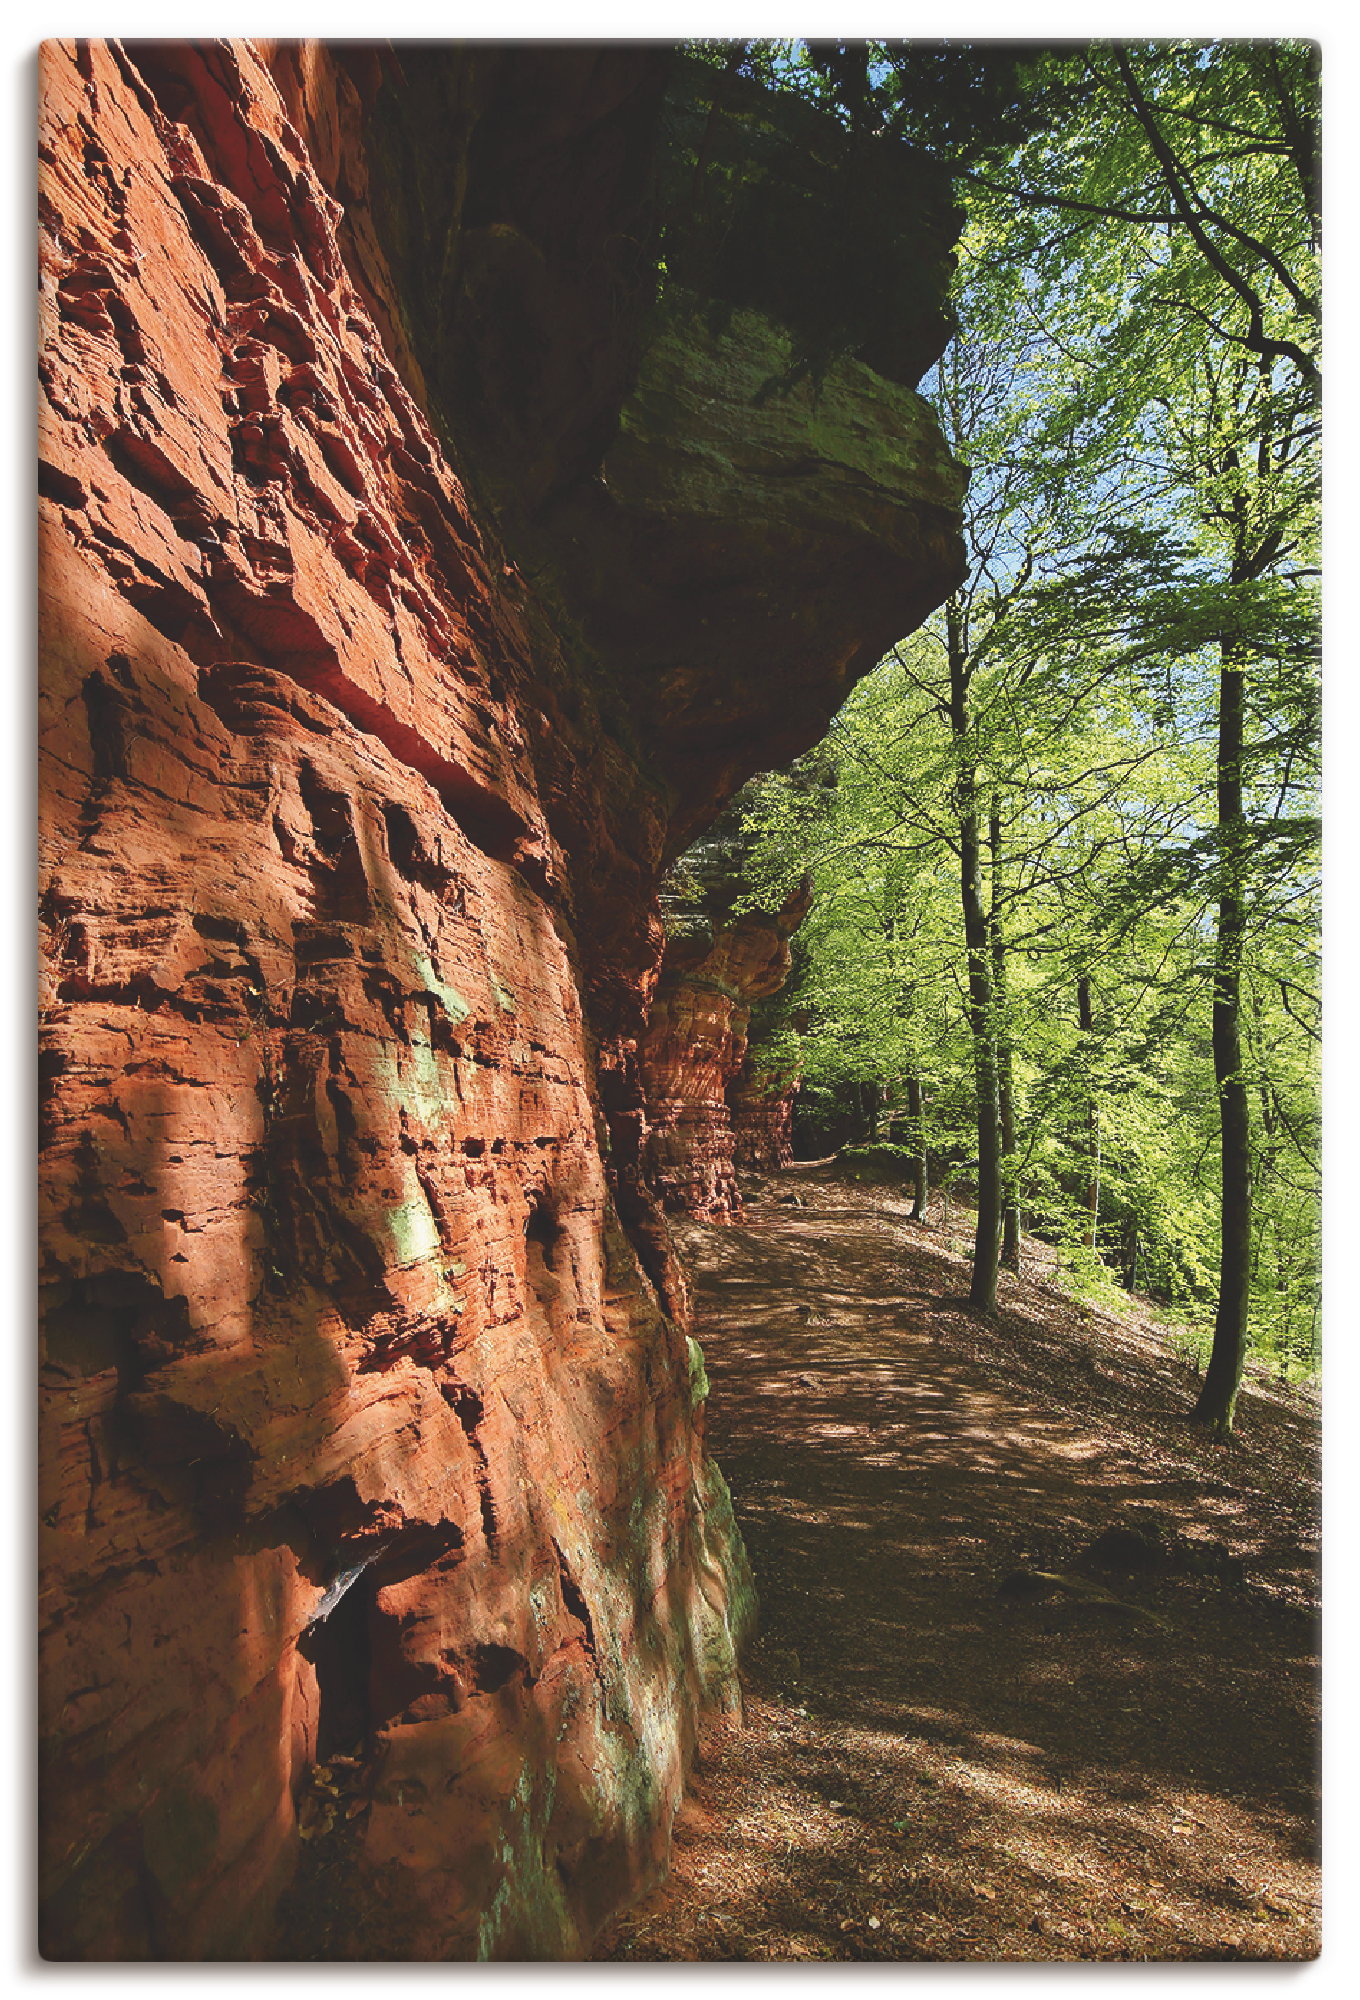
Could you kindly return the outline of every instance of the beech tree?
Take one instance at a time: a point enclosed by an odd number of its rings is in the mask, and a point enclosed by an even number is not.
[[[1309,121],[1285,86],[1285,50],[1244,51],[1206,66],[1217,87],[1194,92],[1182,117],[1196,151],[1178,156],[1127,51],[1111,52],[1123,88],[1176,207],[1184,233],[1142,276],[1113,348],[1152,391],[1139,430],[1149,449],[1159,499],[1192,527],[1205,564],[1201,609],[1215,626],[1210,643],[1217,656],[1212,1041],[1220,1120],[1221,1200],[1219,1287],[1213,1350],[1194,1415],[1221,1435],[1230,1430],[1247,1349],[1253,1248],[1252,1095],[1242,1031],[1243,980],[1253,922],[1261,921],[1283,852],[1311,835],[1310,817],[1292,812],[1313,777],[1316,537],[1316,284],[1310,255],[1316,244],[1317,206]],[[1256,87],[1228,121],[1226,83],[1245,79]],[[1181,315],[1154,329],[1155,304],[1177,305]],[[1278,119],[1272,135],[1265,116],[1267,93]],[[1209,132],[1218,134],[1212,158],[1204,157]]]
[[[1095,45],[1068,60],[1092,85],[1082,113],[1024,142],[1006,168],[980,168],[974,180],[1011,257],[1025,268],[1030,306],[1069,361],[1083,360],[1085,377],[1053,419],[1071,437],[1096,432],[1122,446],[1126,475],[1152,513],[1185,532],[1193,553],[1188,600],[1173,611],[1152,593],[1160,649],[1215,653],[1212,1040],[1220,1130],[1219,1286],[1213,1352],[1194,1414],[1221,1435],[1230,1430],[1247,1347],[1253,1249],[1251,1085],[1243,1049],[1242,990],[1252,925],[1262,920],[1282,860],[1309,843],[1314,822],[1296,809],[1314,779],[1318,255],[1320,232],[1316,50],[1301,42]]]
[[[1264,1339],[1315,1321],[1316,895],[1318,264],[1317,50],[1302,41],[1001,46],[969,54],[977,74],[936,64],[937,101],[922,86],[934,54],[887,44],[749,44],[742,59],[836,111],[853,134],[903,134],[949,158],[969,210],[958,288],[960,336],[927,383],[957,454],[974,469],[966,507],[970,577],[932,625],[899,648],[878,693],[850,706],[841,736],[879,777],[841,790],[845,811],[871,811],[872,838],[955,874],[960,930],[951,961],[968,1026],[979,1206],[972,1298],[985,1310],[994,1299],[1004,1214],[1018,1243],[1020,1186],[1029,1186],[1037,1226],[1052,1227],[1059,1188],[1076,1189],[1080,1247],[1098,1262],[1118,1221],[1123,1271],[1202,1302],[1214,1267],[1214,1335],[1195,1415],[1222,1436],[1230,1430],[1254,1313]],[[1051,995],[1043,1030],[1030,1017],[1030,992]],[[1213,1177],[1203,1125],[1206,1102],[1216,1116]]]

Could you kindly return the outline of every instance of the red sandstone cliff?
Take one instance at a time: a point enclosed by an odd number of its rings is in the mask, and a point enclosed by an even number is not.
[[[780,1171],[793,1164],[793,1113],[801,1079],[780,1072],[770,1076],[752,1068],[749,1059],[734,1085],[729,1087],[728,1100],[732,1126],[734,1167],[764,1174]]]
[[[752,1600],[724,1489],[702,1449],[702,1372],[683,1328],[684,1292],[641,1170],[645,1130],[636,1048],[661,951],[654,892],[666,863],[764,754],[801,748],[852,675],[953,584],[957,482],[919,404],[853,360],[802,415],[752,403],[772,335],[744,308],[723,332],[649,320],[643,194],[667,67],[662,50],[409,51],[213,45],[48,44],[41,72],[42,1649],[42,1949],[58,1958],[386,1957],[578,1955],[609,1908],[658,1871],[701,1714],[735,1699],[734,1655]],[[326,1906],[307,1858],[326,1840],[344,1893]],[[315,1765],[353,1752],[339,1814]],[[854,441],[877,395],[888,440]],[[802,571],[816,601],[801,626],[789,587]]]
[[[649,1179],[669,1210],[717,1221],[742,1212],[736,1171],[737,1131],[730,1099],[745,1069],[752,1002],[778,992],[790,969],[789,940],[810,907],[812,883],[807,877],[777,912],[750,911],[670,936],[640,1053],[647,1102]],[[748,1135],[756,1096],[748,1086],[745,1108]],[[748,1137],[747,1165],[765,1164],[753,1148]],[[778,1157],[769,1166],[789,1163]]]

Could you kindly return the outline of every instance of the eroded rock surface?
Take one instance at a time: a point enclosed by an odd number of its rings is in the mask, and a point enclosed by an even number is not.
[[[734,1167],[764,1174],[782,1171],[794,1163],[792,1132],[794,1105],[800,1083],[799,1076],[753,1069],[749,1057],[735,1084],[728,1088],[728,1101],[732,1125]]]
[[[751,1111],[764,1094],[745,1074],[752,1004],[782,988],[790,967],[790,940],[811,905],[812,880],[806,876],[775,911],[731,909],[735,888],[730,870],[741,845],[739,829],[698,844],[681,863],[709,879],[698,891],[667,897],[667,946],[641,1051],[649,1127],[647,1145],[648,1177],[668,1209],[700,1219],[721,1220],[741,1215],[742,1201],[736,1172],[738,1139],[733,1100],[745,1081],[746,1165],[764,1166],[764,1147],[751,1145]]]
[[[703,1713],[736,1701],[734,1653],[753,1612],[749,1573],[703,1439],[704,1374],[686,1330],[684,1290],[649,1186],[638,1045],[662,950],[655,891],[667,863],[747,772],[803,746],[852,676],[955,581],[957,476],[908,390],[884,388],[917,474],[903,479],[873,426],[874,379],[858,361],[817,411],[750,402],[772,333],[739,314],[688,350],[675,318],[651,321],[644,203],[667,67],[664,50],[407,51],[218,44],[47,44],[42,55],[42,1132],[43,1950],[56,1958],[236,1958],[307,1950],[278,1931],[278,1899],[305,1859],[297,1808],[318,1758],[359,1754],[345,1821],[347,1902],[328,1937],[333,1956],[572,1957],[616,1904],[664,1868],[670,1822]],[[431,279],[427,231],[449,251]]]
[[[808,1018],[788,990],[793,962],[792,943],[813,902],[814,878],[806,873],[783,898],[766,893],[756,905],[751,814],[758,804],[758,787],[744,787],[666,876],[660,896],[667,943],[640,1055],[648,1114],[647,1177],[669,1211],[708,1221],[735,1219],[743,1213],[739,1169],[768,1175],[792,1164],[792,1107],[801,1081],[801,1036]]]

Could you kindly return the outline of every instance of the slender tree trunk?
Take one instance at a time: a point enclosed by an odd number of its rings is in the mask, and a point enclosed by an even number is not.
[[[1140,1237],[1136,1217],[1131,1215],[1125,1229],[1124,1240],[1124,1280],[1125,1288],[1131,1291],[1136,1287],[1139,1261]]]
[[[875,1143],[879,1137],[879,1121],[880,1087],[877,1082],[862,1082],[859,1087],[861,1111],[864,1123],[867,1140]]]
[[[974,1055],[978,1141],[977,1221],[970,1300],[975,1309],[989,1313],[995,1311],[1001,1232],[1001,1139],[988,914],[983,900],[977,770],[968,706],[969,669],[958,610],[952,599],[946,606],[950,667],[950,722],[958,757],[957,802],[960,844],[960,882],[968,971],[968,1016]]]
[[[1089,977],[1080,975],[1077,986],[1078,1018],[1086,1057],[1087,1079],[1087,1183],[1084,1202],[1087,1220],[1083,1234],[1083,1244],[1092,1251],[1096,1250],[1099,1213],[1101,1161],[1101,1138],[1099,1105],[1090,1071],[1093,1049],[1093,1019]]]
[[[925,1221],[928,1193],[928,1161],[925,1130],[923,1090],[919,1076],[911,1073],[907,1079],[907,1087],[911,1142],[913,1148],[912,1175],[914,1195],[910,1220]]]
[[[1021,1268],[1021,1220],[1018,1177],[1014,1164],[1017,1150],[1013,1073],[1013,1050],[1008,1002],[1006,944],[999,897],[1001,869],[1001,825],[999,812],[994,806],[989,823],[992,886],[991,931],[993,994],[996,1020],[996,1042],[1000,1136],[1003,1157],[1002,1180],[1003,1217],[1000,1263],[1018,1276]]]
[[[1222,1188],[1220,1287],[1212,1350],[1193,1416],[1222,1436],[1230,1432],[1246,1356],[1252,1231],[1249,1100],[1242,1059],[1240,1007],[1242,957],[1246,930],[1245,886],[1247,831],[1243,809],[1242,758],[1244,741],[1245,671],[1232,640],[1221,641],[1217,779],[1217,810],[1220,876],[1212,1028],[1213,1053],[1221,1122]]]
[[[993,1024],[993,999],[990,974],[988,924],[981,891],[977,812],[968,810],[961,818],[961,884],[968,963],[969,1020],[974,1050],[978,1145],[977,1222],[970,1300],[974,1307],[987,1313],[995,1310],[1002,1223],[1001,1148],[999,1082]]]

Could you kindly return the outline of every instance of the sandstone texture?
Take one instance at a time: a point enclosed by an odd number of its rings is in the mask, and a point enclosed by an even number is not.
[[[780,991],[791,964],[790,941],[811,905],[812,880],[806,876],[775,912],[735,908],[741,897],[741,830],[735,812],[724,815],[710,835],[689,850],[662,895],[668,939],[641,1052],[648,1124],[646,1175],[667,1209],[707,1221],[740,1216],[736,1101],[743,1113],[744,1164],[768,1170],[790,1163],[781,1154],[776,1131],[792,1122],[766,1112],[768,1085],[751,1074],[747,1063],[752,1004]]]
[[[682,1034],[724,1073],[797,912],[730,929],[648,1018],[664,945],[656,894],[666,869],[744,777],[811,742],[852,678],[954,584],[960,478],[911,389],[850,355],[812,388],[760,400],[781,336],[757,301],[701,323],[692,291],[656,301],[656,173],[670,60],[662,46],[517,50],[212,43],[47,43],[41,59],[41,1110],[42,1952],[55,1959],[579,1957],[608,1912],[665,1868],[670,1824],[704,1715],[738,1703],[735,1661],[755,1600],[722,1478],[703,1451],[706,1380],[662,1214],[666,1112],[649,1140],[642,1071]],[[333,1760],[351,1758],[343,1814],[314,1809]],[[344,1906],[325,1906],[317,1854],[329,1841]]]
[[[783,1072],[769,1073],[752,1066],[748,1052],[748,1060],[727,1093],[733,1136],[733,1167],[765,1175],[783,1170],[794,1163],[792,1135],[794,1105],[799,1090],[799,1078]]]
[[[755,907],[747,816],[757,800],[754,788],[743,788],[669,873],[660,891],[666,945],[641,1052],[648,1124],[647,1179],[668,1210],[711,1222],[738,1218],[743,1210],[738,1169],[766,1175],[793,1164],[792,1109],[801,1081],[800,1035],[808,1016],[790,1001],[791,941],[812,905],[813,877],[806,874],[775,909]]]

